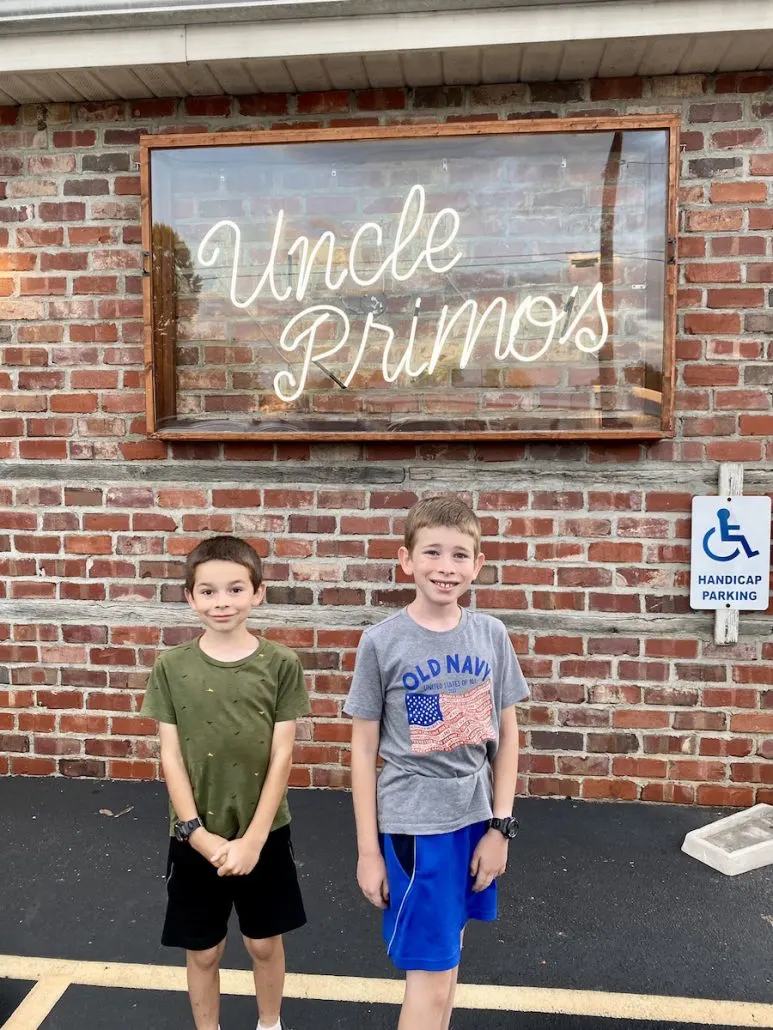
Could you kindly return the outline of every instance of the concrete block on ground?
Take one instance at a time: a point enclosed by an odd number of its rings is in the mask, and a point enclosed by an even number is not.
[[[773,805],[758,804],[742,812],[731,815],[705,826],[687,833],[681,850],[726,875],[732,876],[773,863]]]

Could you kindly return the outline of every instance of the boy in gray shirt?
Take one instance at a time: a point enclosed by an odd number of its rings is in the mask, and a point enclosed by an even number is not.
[[[418,502],[408,514],[399,560],[404,572],[415,580],[416,596],[407,608],[363,632],[345,711],[353,717],[352,781],[359,856],[356,878],[367,899],[384,910],[384,937],[391,960],[406,973],[406,989],[398,1030],[449,1030],[464,927],[468,919],[496,919],[496,879],[506,868],[508,843],[518,829],[512,813],[518,763],[518,729],[514,705],[529,693],[503,623],[458,605],[483,565],[478,517],[460,497],[441,495]],[[376,772],[378,755],[385,763],[379,776]]]

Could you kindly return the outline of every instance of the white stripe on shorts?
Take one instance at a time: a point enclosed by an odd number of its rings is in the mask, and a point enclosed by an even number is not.
[[[394,931],[387,947],[387,955],[390,955],[393,943],[399,927],[399,923],[403,908],[413,885],[416,873],[417,865],[417,836],[414,834],[413,865],[412,874],[399,908],[395,923]],[[395,855],[396,860],[399,865],[399,858]]]

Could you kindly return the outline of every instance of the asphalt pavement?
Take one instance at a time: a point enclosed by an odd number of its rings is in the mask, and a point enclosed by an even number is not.
[[[724,811],[663,805],[586,803],[572,800],[521,799],[517,807],[522,830],[512,845],[509,867],[500,884],[500,919],[494,924],[469,925],[459,982],[486,987],[528,987],[577,992],[580,1013],[590,992],[609,994],[612,1016],[619,998],[629,994],[773,1004],[773,866],[729,879],[679,852],[685,832],[728,814]],[[0,833],[1,837],[0,1028],[29,992],[39,974],[9,975],[1,956],[16,956],[15,969],[27,970],[21,959],[63,959],[89,963],[133,963],[145,966],[181,966],[183,954],[161,947],[159,937],[165,902],[166,802],[163,784],[8,777],[0,781]],[[292,791],[294,845],[309,923],[286,939],[288,970],[297,974],[329,975],[368,985],[401,976],[384,955],[379,915],[360,895],[354,879],[355,843],[350,796],[332,791]],[[47,1030],[168,1029],[191,1026],[185,993],[129,985],[121,988],[87,985],[74,980],[42,1021],[18,1024]],[[559,1011],[552,1013],[463,1008],[455,1012],[453,1030],[669,1030],[744,1025],[773,1026],[773,1022],[687,1022],[683,1010],[667,1001],[660,1019],[607,1018]],[[329,1000],[313,995],[287,999],[283,1013],[292,1030],[395,1030],[398,1006],[381,1001]],[[223,1001],[222,1030],[254,1027],[254,999],[230,994]],[[250,968],[236,929],[232,926],[223,966],[238,969]]]

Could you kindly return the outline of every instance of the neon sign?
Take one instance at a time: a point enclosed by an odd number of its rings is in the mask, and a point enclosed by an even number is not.
[[[466,299],[454,309],[445,303],[432,333],[434,341],[429,359],[412,368],[413,351],[417,340],[422,297],[416,297],[410,331],[401,351],[393,328],[368,312],[355,356],[342,383],[347,389],[354,380],[368,347],[381,348],[381,370],[384,381],[392,384],[402,373],[412,379],[433,374],[451,333],[460,325],[466,334],[458,367],[465,370],[483,329],[491,319],[495,327],[494,357],[498,361],[537,362],[554,345],[572,345],[584,354],[598,353],[608,338],[608,324],[603,301],[603,287],[599,281],[570,316],[580,288],[575,285],[561,308],[548,294],[528,295],[515,304],[508,298],[499,295],[481,311],[477,300]],[[425,241],[417,256],[403,257],[423,227],[427,198],[424,186],[415,183],[404,200],[391,248],[375,272],[366,277],[357,260],[360,244],[369,234],[380,249],[384,244],[384,231],[377,222],[366,221],[351,235],[345,268],[334,275],[334,256],[339,248],[336,234],[328,229],[313,243],[307,235],[299,235],[286,250],[286,258],[298,257],[297,285],[278,286],[278,264],[285,225],[285,210],[277,213],[266,266],[250,294],[239,297],[237,285],[242,276],[242,230],[235,221],[225,218],[208,229],[198,248],[199,264],[209,268],[220,260],[220,247],[215,240],[230,232],[234,244],[230,280],[230,301],[238,310],[258,306],[266,288],[276,302],[304,301],[317,262],[321,263],[325,286],[332,295],[341,291],[349,280],[358,287],[370,287],[387,273],[397,282],[408,283],[422,265],[431,273],[442,278],[464,257],[461,250],[450,253],[462,223],[457,210],[446,206],[434,215],[426,230]],[[299,373],[287,368],[276,373],[273,384],[276,395],[285,402],[293,402],[304,392],[311,364],[335,357],[351,341],[352,324],[344,308],[331,304],[313,304],[288,319],[278,344],[285,353],[302,352],[304,358]],[[530,353],[518,348],[518,338],[525,324],[544,333],[544,341]],[[333,344],[318,338],[320,329],[328,323],[336,324],[337,336]],[[588,313],[595,311],[600,327],[598,332],[583,323]]]

